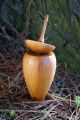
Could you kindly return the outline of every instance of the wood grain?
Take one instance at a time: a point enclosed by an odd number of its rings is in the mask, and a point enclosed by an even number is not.
[[[45,53],[49,53],[55,49],[55,46],[44,43],[44,38],[46,30],[48,19],[49,16],[47,14],[44,18],[43,24],[40,36],[38,40],[39,41],[29,40],[25,40],[25,45],[32,51],[38,54]]]
[[[40,36],[41,37],[37,40],[40,42],[44,42],[44,37],[46,30],[47,25],[49,16],[47,14],[44,18],[43,24]]]
[[[24,57],[23,58],[23,72],[26,84],[28,88],[30,94],[32,98],[36,99],[37,100],[43,100],[47,94],[50,87],[54,78],[56,67],[56,58],[54,54],[54,53],[51,52],[50,54],[46,55],[36,55],[33,53],[25,53]]]
[[[55,49],[55,46],[51,45],[41,42],[30,40],[25,40],[25,45],[32,51],[38,54],[45,53],[49,53]]]

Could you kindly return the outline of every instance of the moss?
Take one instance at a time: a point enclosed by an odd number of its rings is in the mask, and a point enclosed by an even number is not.
[[[48,0],[50,1],[45,0],[45,9],[46,13],[48,13],[50,17],[49,19],[49,23],[47,28],[46,37],[48,37],[48,41],[47,42],[56,46],[57,46],[56,51],[56,53],[58,61],[66,62],[71,69],[77,70],[77,69],[79,70],[80,63],[79,59],[80,61],[80,49],[79,51],[80,45],[79,46],[80,42],[80,24],[75,15],[72,15],[74,14],[70,12],[69,5],[67,1],[68,0]],[[41,21],[39,24],[39,22],[35,24],[38,26],[36,29],[37,29],[36,32],[34,31],[33,36],[35,36],[39,35],[38,31],[41,29],[39,29],[39,25],[41,28]],[[38,13],[37,11],[38,21],[39,19],[40,17],[41,19],[40,13],[39,15],[40,10],[40,8]],[[36,27],[34,27],[32,26],[34,30],[35,28]],[[42,8],[41,7],[41,12],[42,12]],[[40,3],[41,0],[39,0]],[[40,5],[41,6],[41,2]],[[38,5],[37,3],[36,5]]]
[[[66,62],[71,69],[77,70],[78,69],[79,71],[80,61],[80,21],[77,16],[73,13],[72,12],[69,5],[69,0],[67,3],[67,0],[33,0],[35,1],[27,0],[22,0],[24,1],[16,0],[7,0],[5,1],[9,3],[5,3],[2,8],[2,13],[8,21],[14,25],[20,32],[24,29],[24,24],[27,19],[30,19],[30,23],[29,30],[31,34],[31,39],[37,40],[39,37],[41,29],[43,17],[45,14],[49,14],[49,22],[47,27],[47,31],[45,37],[46,38],[48,38],[47,41],[49,43],[56,46],[56,54],[58,61],[65,62]],[[30,4],[31,4],[30,10],[29,7]],[[29,2],[33,2],[31,3]]]
[[[24,0],[23,1],[19,0],[14,0],[16,1],[12,0],[6,0],[6,1],[2,7],[1,12],[1,13],[5,18],[8,22],[9,22],[21,32],[24,28],[24,24],[26,20],[27,16],[25,18],[25,14],[23,13],[26,13],[26,10],[23,3],[24,3]],[[28,2],[25,2],[25,5],[27,9],[28,7]]]

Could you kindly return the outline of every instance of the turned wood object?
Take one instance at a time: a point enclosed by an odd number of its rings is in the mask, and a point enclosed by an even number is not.
[[[39,100],[43,100],[46,96],[48,92],[54,78],[56,69],[56,58],[54,53],[52,52],[55,48],[55,46],[44,43],[44,37],[45,33],[48,20],[48,15],[46,15],[44,19],[43,25],[42,28],[41,34],[38,40],[39,41],[29,40],[25,40],[25,45],[29,48],[29,52],[25,53],[23,59],[23,73],[26,84],[30,94],[33,99]]]

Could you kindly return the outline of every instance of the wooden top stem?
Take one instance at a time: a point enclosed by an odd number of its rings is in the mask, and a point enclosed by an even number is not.
[[[41,32],[40,37],[38,41],[40,42],[44,42],[44,37],[46,30],[48,19],[49,16],[47,14],[44,18],[43,24]]]

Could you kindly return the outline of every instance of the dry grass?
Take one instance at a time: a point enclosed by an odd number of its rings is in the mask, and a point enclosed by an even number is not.
[[[13,110],[16,112],[16,118],[15,116],[14,120],[80,120],[80,111],[77,109],[75,101],[75,97],[76,95],[80,95],[80,75],[78,74],[72,73],[68,68],[66,64],[62,64],[60,63],[58,64],[54,82],[53,83],[49,92],[45,100],[41,101],[33,101],[30,97],[24,81],[22,70],[22,58],[25,51],[26,51],[23,45],[23,43],[17,40],[13,41],[9,41],[12,39],[7,36],[9,39],[9,40],[7,40],[2,37],[0,37],[0,39],[2,42],[0,44],[0,119],[3,120],[12,120],[7,113]],[[3,34],[0,35],[3,36]]]
[[[4,52],[4,47],[1,51],[0,56],[0,114],[1,118],[6,120],[9,119],[11,120],[7,114],[9,111],[14,110],[16,113],[16,117],[13,119],[16,120],[48,120],[46,119],[55,120],[78,120],[80,119],[79,116],[80,115],[79,110],[77,110],[75,102],[75,96],[78,94],[80,94],[80,92],[78,89],[80,85],[79,83],[80,77],[80,76],[70,72],[65,64],[58,64],[55,80],[52,85],[50,90],[45,100],[43,101],[33,101],[30,97],[25,85],[22,70],[22,66],[21,64],[22,60],[21,56],[16,58],[16,52],[14,52],[14,56],[15,57],[11,58],[11,53],[5,49],[5,51]]]

